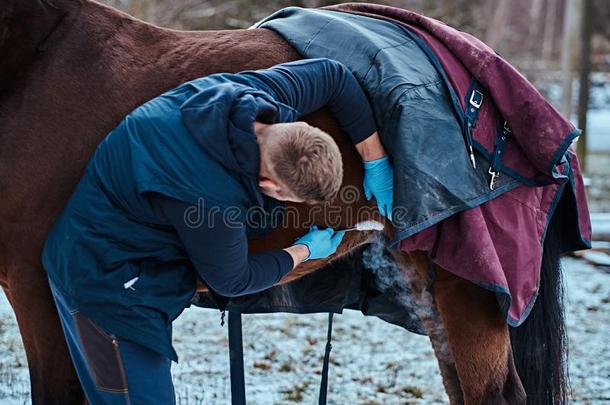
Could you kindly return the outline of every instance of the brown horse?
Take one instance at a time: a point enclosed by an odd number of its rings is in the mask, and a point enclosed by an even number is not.
[[[262,68],[301,57],[281,37],[267,29],[185,32],[159,28],[89,0],[0,0],[0,242],[0,282],[15,312],[26,351],[30,373],[32,401],[37,404],[84,404],[84,397],[70,360],[40,258],[41,249],[48,230],[72,191],[96,145],[125,115],[140,104],[185,81],[213,73]],[[437,267],[431,295],[426,288],[430,259],[421,253],[393,252],[394,256],[419,299],[419,312],[437,355],[445,386],[452,403],[524,403],[526,390],[530,403],[556,403],[564,399],[562,336],[544,334],[546,325],[538,322],[534,311],[526,331],[535,335],[542,347],[522,347],[522,326],[516,330],[512,340],[517,362],[516,369],[508,329],[492,294]],[[345,184],[359,189],[363,179],[360,161],[353,147],[327,111],[319,111],[305,119],[332,134],[344,154]],[[305,229],[297,227],[277,230],[267,237],[252,243],[252,250],[286,247]],[[358,220],[356,208],[368,206],[362,197],[350,204],[340,203],[340,226],[351,226]],[[371,235],[353,232],[347,234],[334,259],[369,241]],[[327,261],[317,260],[301,265],[282,282],[288,282],[322,267]],[[320,225],[329,221],[328,212],[315,211],[312,219]],[[307,219],[315,207],[295,205],[301,218]],[[555,282],[545,288],[551,300],[557,302]],[[547,267],[556,272],[556,255],[550,255]],[[547,355],[526,356],[532,350]]]

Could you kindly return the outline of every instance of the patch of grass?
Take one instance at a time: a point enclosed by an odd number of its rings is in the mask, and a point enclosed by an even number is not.
[[[373,381],[372,377],[368,376],[365,377],[361,379],[361,381],[362,384],[372,384],[373,382]]]
[[[309,386],[309,382],[303,382],[295,385],[291,388],[287,390],[283,391],[286,400],[295,402],[299,402],[303,400],[304,394]]]
[[[394,362],[390,362],[386,364],[385,368],[388,369],[394,370],[400,368],[399,364],[398,364]]]
[[[309,344],[313,346],[314,345],[319,341],[315,338],[310,336],[309,335],[306,339]]]
[[[403,388],[402,387],[402,392],[419,399],[423,398],[423,391],[420,389],[414,386],[407,386]]]
[[[256,361],[253,363],[253,367],[259,369],[266,370],[270,370],[272,366],[271,365],[269,362],[261,361]]]
[[[275,350],[271,350],[271,351],[267,353],[264,357],[265,360],[273,361],[277,356],[277,351]]]

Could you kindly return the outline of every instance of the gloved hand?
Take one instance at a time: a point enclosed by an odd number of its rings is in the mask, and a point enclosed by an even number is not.
[[[335,232],[332,228],[327,228],[319,231],[316,225],[312,225],[308,233],[296,240],[292,245],[301,244],[306,245],[310,253],[308,257],[304,261],[312,259],[319,259],[328,257],[334,253],[339,245],[346,231],[339,231]]]
[[[381,158],[364,162],[364,166],[365,172],[363,185],[366,199],[369,200],[374,196],[377,202],[378,209],[382,215],[387,217],[392,221],[393,197],[393,170],[387,155]]]

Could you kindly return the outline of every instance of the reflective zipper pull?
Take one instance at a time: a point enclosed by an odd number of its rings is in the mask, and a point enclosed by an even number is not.
[[[470,153],[470,158],[473,168],[476,169],[476,162],[474,154],[472,145],[469,145]]]
[[[134,277],[134,278],[124,283],[124,288],[126,289],[130,289],[135,291],[135,287],[134,289],[133,286],[137,281],[140,278],[138,277]]]

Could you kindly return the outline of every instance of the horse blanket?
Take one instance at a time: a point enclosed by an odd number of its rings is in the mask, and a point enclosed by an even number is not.
[[[437,21],[403,9],[364,3],[348,3],[316,9],[289,7],[278,11],[254,26],[275,30],[305,58],[324,57],[338,60],[350,68],[369,97],[383,142],[391,155],[395,169],[394,222],[396,236],[393,245],[401,250],[426,250],[434,263],[455,274],[495,292],[501,309],[510,325],[516,326],[524,321],[537,296],[544,236],[551,217],[556,213],[564,218],[562,251],[571,251],[590,247],[591,231],[583,184],[577,158],[570,144],[580,133],[546,101],[530,83],[509,64],[479,40]],[[392,322],[408,327],[412,323],[391,318]],[[249,303],[261,308],[261,301],[253,298]]]
[[[547,102],[529,82],[491,49],[475,38],[436,21],[406,10],[369,4],[350,3],[318,9],[288,8],[280,10],[256,25],[276,30],[305,57],[329,57],[345,63],[355,74],[367,92],[375,112],[380,134],[393,159],[395,170],[396,244],[402,250],[424,250],[443,268],[497,293],[500,306],[511,326],[523,322],[536,297],[544,236],[551,217],[556,209],[569,210],[567,217],[575,218],[573,226],[564,231],[563,251],[590,248],[590,223],[578,160],[570,145],[580,133]],[[469,155],[470,144],[475,151],[473,162]]]

